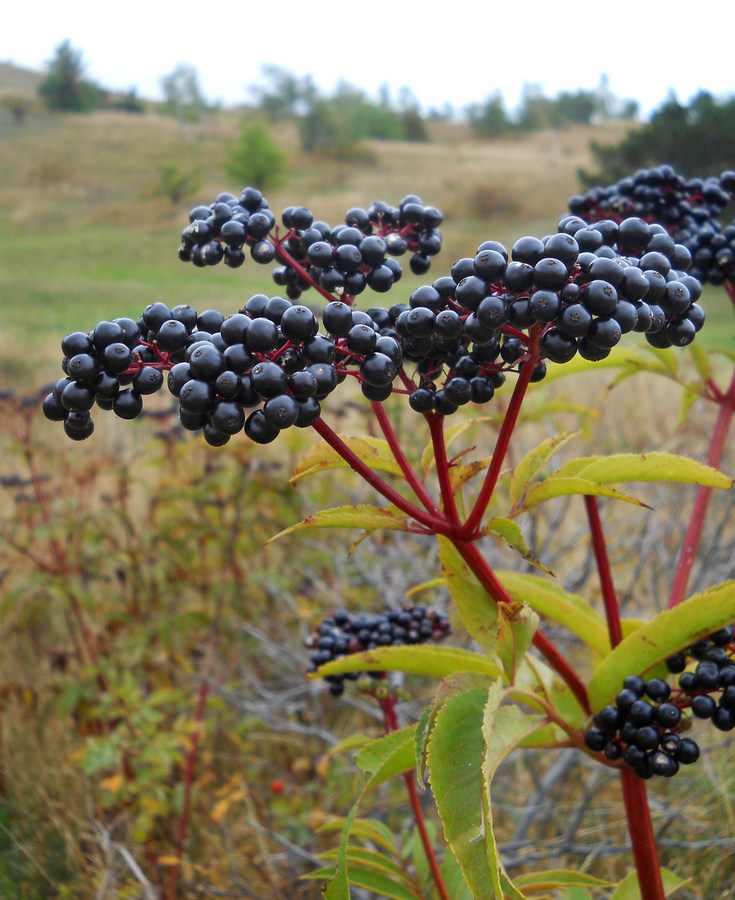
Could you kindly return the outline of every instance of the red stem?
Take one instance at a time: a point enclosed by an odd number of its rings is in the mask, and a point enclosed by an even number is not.
[[[445,516],[426,512],[417,507],[391,487],[357,456],[327,424],[323,419],[319,418],[312,427],[348,464],[358,475],[392,504],[426,528],[432,534],[446,532],[449,524]]]
[[[571,690],[585,712],[589,715],[591,711],[586,688],[569,661],[562,655],[550,639],[538,628],[534,635],[532,643]],[[512,603],[513,599],[499,580],[474,543],[467,543],[452,540],[456,548],[482,585],[496,603]]]
[[[394,457],[409,485],[429,513],[438,516],[442,515],[429,493],[421,482],[402,449],[399,441],[382,403],[375,401],[371,405],[375,416]]]
[[[202,730],[207,696],[209,692],[209,684],[203,680],[200,686],[195,717],[195,728],[191,737],[191,745],[186,761],[186,767],[184,775],[184,791],[179,825],[174,852],[178,862],[172,869],[169,890],[169,900],[175,900],[177,895],[181,864],[189,821],[194,777],[194,772]]]
[[[413,771],[403,772],[403,778],[408,792],[409,800],[429,866],[436,888],[441,900],[451,900],[442,876],[441,872],[426,825]],[[384,718],[385,733],[388,734],[398,730],[398,723],[395,711],[395,701],[390,693],[379,701]]]
[[[585,495],[584,500],[592,538],[592,544],[597,566],[603,597],[611,645],[614,649],[621,641],[623,636],[617,597],[614,586],[596,495]]]
[[[694,505],[672,584],[668,608],[673,608],[684,599],[691,571],[697,555],[707,511],[713,492],[713,487],[700,485],[697,490]],[[735,371],[729,386],[719,401],[720,409],[713,431],[707,455],[707,464],[715,468],[719,468],[723,454],[726,441],[735,411]]]
[[[664,900],[665,896],[661,875],[657,849],[647,798],[645,781],[639,778],[630,768],[623,766],[620,771],[628,828],[630,834],[642,900]]]
[[[457,510],[454,493],[452,489],[449,463],[447,457],[443,428],[445,416],[432,413],[425,416],[429,425],[444,514],[458,529],[461,525]]]
[[[277,257],[279,261],[293,269],[311,286],[329,302],[333,302],[336,298],[324,289],[318,282],[315,282],[303,266],[290,255],[283,247],[283,239],[278,238],[273,241]]]
[[[537,361],[540,336],[539,325],[535,325],[530,331],[531,339],[528,356],[521,366],[516,384],[498,436],[490,465],[480,492],[472,510],[460,532],[460,538],[466,540],[475,534],[490,501],[506,456],[511,436],[515,427],[524,397]]]

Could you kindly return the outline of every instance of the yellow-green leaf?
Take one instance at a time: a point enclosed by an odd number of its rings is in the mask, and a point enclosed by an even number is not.
[[[451,541],[441,536],[436,536],[439,547],[439,558],[454,605],[470,636],[489,654],[495,654],[497,639],[497,605],[478,582]]]
[[[297,531],[310,528],[356,528],[372,531],[380,529],[395,530],[408,530],[411,520],[391,507],[384,508],[367,505],[355,505],[322,510],[310,516],[301,522],[287,528],[270,538],[269,543]]]
[[[524,503],[521,509],[526,509],[560,496],[577,495],[601,496],[620,500],[647,508],[646,504],[626,494],[587,478],[577,477],[564,477],[557,474],[549,478],[533,485],[527,492]]]
[[[636,871],[632,871],[618,884],[610,900],[645,900],[641,895]],[[661,873],[665,896],[668,897],[673,895],[677,891],[688,884],[688,881],[684,881],[672,871],[662,868]]]
[[[556,622],[569,630],[602,656],[609,652],[610,646],[607,627],[602,617],[592,609],[584,599],[539,576],[503,571],[495,573],[514,599],[527,603],[538,613]]]
[[[493,678],[498,677],[501,673],[497,665],[488,657],[482,654],[457,648],[434,645],[407,645],[380,647],[342,657],[325,664],[318,669],[317,677],[353,671],[396,671],[442,678],[454,673],[464,671],[485,674]]]
[[[510,603],[503,603],[498,605],[498,624],[497,653],[501,660],[505,671],[511,683],[515,683],[516,672],[530,644],[538,626],[539,617],[528,604],[516,601]]]
[[[704,636],[735,621],[735,581],[729,581],[692,596],[674,608],[660,613],[656,617],[624,639],[603,661],[596,669],[588,685],[590,703],[593,710],[597,710],[609,703],[622,686],[623,679],[630,674],[642,674],[662,662],[669,656]]]
[[[374,470],[399,475],[401,471],[385,440],[368,436],[352,436],[340,435],[343,442],[364,462]],[[305,477],[333,468],[345,468],[349,465],[334,449],[323,443],[318,443],[298,463],[291,477],[291,483],[295,483]]]
[[[510,487],[510,499],[513,506],[518,503],[526,488],[553,454],[557,452],[580,432],[559,434],[544,441],[528,453],[519,463],[516,467],[511,478]]]
[[[696,341],[688,346],[688,350],[697,371],[702,381],[706,383],[711,378],[712,374],[711,360],[710,354]]]
[[[602,484],[626,482],[674,482],[703,485],[726,489],[732,487],[733,480],[712,467],[701,463],[696,460],[674,454],[659,452],[653,452],[645,454],[618,454],[602,457],[590,457],[587,465],[581,465],[582,459],[574,460],[573,476]],[[562,466],[554,476],[562,478],[568,474],[568,466]]]
[[[499,517],[488,520],[482,533],[491,534],[500,538],[526,561],[550,575],[554,573],[540,562],[527,545],[519,524],[510,519]]]

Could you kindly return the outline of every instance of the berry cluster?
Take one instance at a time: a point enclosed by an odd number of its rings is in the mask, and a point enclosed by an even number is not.
[[[305,647],[314,651],[311,656],[312,671],[332,660],[351,654],[380,647],[423,643],[442,640],[450,631],[448,619],[441,613],[432,608],[416,607],[391,609],[379,614],[351,614],[345,611],[338,611],[318,625],[314,633],[304,640]],[[357,680],[360,673],[352,673],[324,676],[334,697],[343,694],[345,680]],[[382,673],[368,673],[373,677],[382,677]]]
[[[610,186],[593,188],[586,193],[571,198],[568,209],[590,223],[609,218],[617,220],[634,215],[650,222],[661,223],[674,240],[684,245],[690,252],[692,259],[690,274],[698,280],[716,285],[735,281],[735,220],[724,228],[718,219],[735,194],[735,171],[728,170],[717,176],[705,178],[685,178],[667,164],[642,170]]]
[[[222,262],[235,269],[244,263],[246,246],[255,261],[262,264],[281,263],[273,272],[273,278],[291,300],[298,300],[304,290],[315,284],[328,293],[353,297],[369,288],[377,292],[387,292],[402,276],[402,267],[396,258],[411,251],[410,268],[416,274],[424,274],[430,267],[430,257],[441,251],[442,239],[438,228],[443,218],[440,210],[423,204],[417,195],[407,195],[396,208],[383,202],[375,202],[368,209],[354,208],[347,212],[344,223],[333,228],[324,221],[315,221],[311,211],[303,207],[288,207],[281,215],[283,234],[261,191],[247,186],[238,198],[229,193],[220,193],[213,204],[197,206],[189,212],[189,225],[183,229],[179,259],[201,267]]]
[[[727,626],[668,658],[665,663],[671,673],[681,673],[677,689],[672,689],[668,682],[659,678],[645,680],[636,674],[626,678],[614,704],[603,708],[593,718],[594,725],[585,732],[585,744],[593,752],[602,752],[610,761],[623,760],[640,778],[649,778],[655,775],[669,777],[675,775],[680,765],[694,763],[699,757],[699,748],[695,741],[679,734],[691,727],[691,719],[683,716],[683,711],[689,709],[694,718],[710,719],[718,730],[729,731],[735,727],[735,627]],[[694,668],[688,668],[690,660],[698,662]]]
[[[178,399],[180,423],[188,430],[202,430],[207,443],[220,447],[241,430],[256,443],[270,443],[285,427],[309,427],[320,417],[321,403],[348,374],[358,377],[366,394],[384,397],[402,364],[401,345],[392,337],[378,334],[370,316],[335,300],[324,311],[325,323],[337,333],[319,333],[319,320],[309,308],[282,298],[258,294],[250,298],[241,312],[226,317],[215,309],[198,313],[187,304],[170,309],[160,302],[149,305],[137,323],[127,318],[98,324],[91,333],[75,332],[62,340],[64,378],[59,380],[43,402],[46,418],[63,422],[68,437],[83,441],[94,429],[90,411],[95,404],[129,420],[141,414],[144,396],[162,388],[166,370],[168,390]]]
[[[689,345],[704,322],[704,311],[696,302],[702,293],[701,283],[686,273],[691,257],[685,247],[673,241],[662,226],[649,224],[635,216],[618,223],[609,219],[593,227],[574,214],[561,218],[557,232],[543,239],[527,236],[516,241],[510,253],[496,240],[481,243],[474,258],[459,259],[448,275],[414,291],[398,315],[392,327],[400,338],[405,360],[416,361],[416,379],[408,402],[416,411],[450,413],[463,403],[488,401],[509,372],[534,355],[538,360],[531,380],[544,378],[545,358],[558,364],[570,361],[576,354],[593,361],[604,359],[627,331],[641,332],[656,347]],[[534,348],[532,328],[540,339]]]

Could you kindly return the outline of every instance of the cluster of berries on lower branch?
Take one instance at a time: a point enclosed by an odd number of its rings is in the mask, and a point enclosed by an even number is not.
[[[43,403],[47,418],[63,422],[67,436],[81,441],[93,432],[91,410],[95,405],[130,420],[142,412],[143,397],[166,385],[178,401],[181,424],[189,430],[201,430],[209,444],[222,445],[241,430],[256,443],[269,443],[285,428],[312,426],[321,415],[321,402],[349,376],[355,377],[368,400],[382,402],[394,393],[408,395],[409,406],[419,413],[449,415],[467,403],[487,403],[510,374],[530,365],[532,382],[546,375],[546,361],[565,364],[578,354],[592,362],[605,358],[626,332],[639,332],[655,347],[686,346],[704,323],[700,282],[686,272],[692,255],[661,226],[638,217],[589,223],[576,214],[563,216],[554,235],[519,238],[509,251],[495,240],[481,242],[475,256],[456,261],[449,274],[413,290],[406,303],[355,310],[354,298],[368,287],[379,293],[390,288],[402,273],[395,256],[412,249],[411,269],[423,273],[441,244],[441,213],[410,194],[396,208],[378,201],[365,210],[348,210],[345,224],[334,228],[314,221],[310,210],[292,206],[282,212],[283,236],[261,193],[247,187],[239,197],[221,194],[214,203],[191,211],[179,256],[204,266],[221,258],[235,265],[246,243],[259,261],[278,259],[284,264],[273,272],[276,283],[285,286],[286,297],[256,294],[234,315],[154,302],[136,322],[126,317],[100,323],[90,332],[73,332],[62,341],[64,374]],[[328,301],[320,316],[297,300],[303,289],[314,286]]]
[[[305,646],[313,651],[310,657],[311,671],[333,660],[352,654],[382,647],[424,643],[440,641],[449,634],[450,628],[449,622],[445,615],[430,607],[417,606],[395,608],[376,614],[351,614],[342,610],[323,620],[305,640]],[[356,681],[361,674],[357,672],[325,676],[331,695],[338,696],[343,693],[345,680]],[[370,672],[372,678],[382,678],[383,672]]]
[[[727,732],[735,728],[735,627],[731,625],[697,641],[665,660],[669,672],[680,675],[676,689],[662,678],[644,679],[636,674],[626,677],[613,705],[606,706],[593,717],[594,724],[585,733],[585,745],[593,752],[602,752],[609,761],[621,760],[643,779],[655,776],[672,777],[682,764],[691,764],[699,758],[700,752],[696,741],[681,734],[690,730],[694,718],[709,719],[717,729]]]

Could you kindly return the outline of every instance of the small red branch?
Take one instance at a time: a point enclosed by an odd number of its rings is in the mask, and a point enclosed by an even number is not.
[[[459,528],[461,523],[458,514],[454,494],[451,483],[450,465],[447,458],[443,427],[444,423],[444,416],[432,413],[425,416],[429,425],[443,507],[445,515],[455,527]]]
[[[645,781],[638,778],[632,770],[624,766],[620,772],[629,832],[631,838],[638,880],[643,900],[664,900],[665,896],[662,880],[657,848],[647,798]]]
[[[584,500],[592,538],[592,544],[597,566],[602,592],[611,645],[614,649],[621,641],[623,636],[617,597],[614,585],[596,496],[586,495]]]

